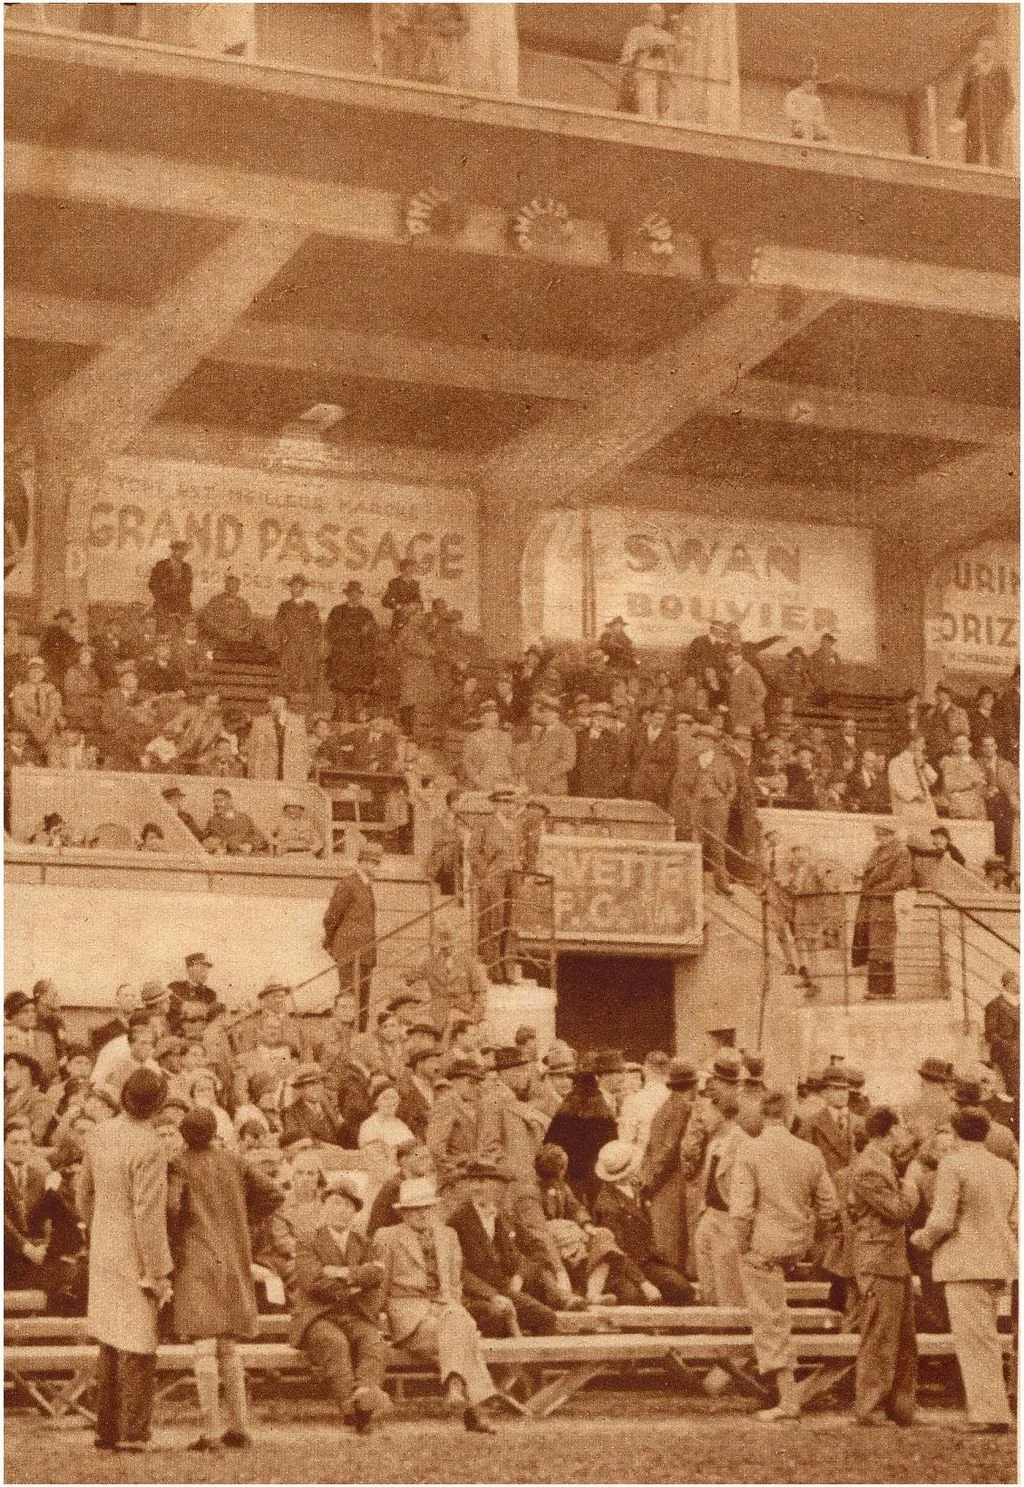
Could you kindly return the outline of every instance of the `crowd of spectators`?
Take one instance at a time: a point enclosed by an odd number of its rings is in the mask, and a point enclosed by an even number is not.
[[[272,624],[261,624],[229,573],[223,591],[194,613],[185,544],[177,543],[151,574],[152,609],[131,627],[113,619],[87,641],[65,610],[32,642],[10,621],[6,629],[6,780],[13,765],[118,769],[300,783],[332,773],[385,775],[389,785],[377,796],[386,836],[408,843],[412,812],[426,810],[436,839],[453,789],[487,792],[513,782],[530,794],[653,801],[674,817],[679,837],[705,840],[718,885],[725,881],[721,853],[710,844],[726,838],[739,856],[752,856],[758,806],[895,815],[927,833],[939,818],[991,820],[998,863],[1015,877],[1019,858],[1018,714],[1019,669],[1000,692],[983,685],[970,703],[940,684],[929,706],[915,693],[891,704],[888,723],[867,729],[842,709],[844,669],[834,636],[826,633],[810,656],[795,646],[779,661],[767,659],[780,637],[745,642],[737,625],[715,622],[665,666],[638,655],[622,616],[613,618],[590,649],[530,646],[516,665],[495,666],[442,598],[426,606],[412,562],[407,560],[380,595],[377,615],[356,579],[323,622],[301,573],[294,574]],[[231,658],[277,663],[279,688],[256,713],[225,702],[209,683],[211,663]]]
[[[534,1027],[521,1026],[510,1044],[491,1040],[471,975],[430,961],[402,995],[378,1007],[371,1032],[359,1033],[339,1015],[297,1017],[290,987],[273,981],[261,991],[255,1012],[231,1019],[209,981],[211,962],[196,951],[179,980],[119,987],[109,1015],[74,1040],[52,980],[5,999],[5,1287],[43,1289],[53,1313],[81,1314],[86,1302],[90,1211],[81,1211],[82,1169],[96,1148],[96,1130],[117,1117],[145,1071],[170,1194],[188,1180],[196,1147],[226,1152],[244,1184],[246,1243],[263,1311],[297,1309],[298,1339],[306,1339],[310,1254],[326,1222],[369,1241],[420,1206],[455,1230],[456,1289],[480,1333],[497,1336],[553,1332],[558,1311],[619,1304],[748,1305],[739,1237],[747,1216],[738,1176],[748,1147],[775,1119],[818,1150],[829,1175],[831,1233],[807,1236],[788,1261],[832,1282],[832,1304],[853,1314],[857,1293],[849,1258],[857,1218],[833,1197],[873,1130],[866,1077],[837,1056],[793,1090],[769,1089],[763,1058],[723,1046],[701,1067],[656,1050],[634,1064],[610,1048],[579,1052],[557,1039],[542,1054]],[[935,1057],[920,1064],[921,1094],[890,1120],[900,1128],[899,1172],[908,1175],[906,1222],[925,1226],[961,1108],[971,1107],[990,1153],[1017,1164],[1019,983],[1011,974],[986,1013],[987,1064],[959,1072]],[[924,1286],[919,1326],[945,1330],[944,1301],[922,1246],[916,1262]],[[189,1264],[179,1248],[173,1319],[179,1319]],[[352,1375],[343,1368],[338,1407],[351,1408]],[[194,1320],[180,1336],[206,1336]]]

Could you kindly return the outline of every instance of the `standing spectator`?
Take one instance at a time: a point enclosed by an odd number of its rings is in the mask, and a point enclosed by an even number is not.
[[[484,1072],[479,1059],[457,1056],[448,1063],[446,1070],[448,1086],[436,1099],[429,1116],[425,1139],[436,1172],[438,1188],[448,1197],[461,1196],[460,1184],[467,1163],[479,1154],[479,1121],[480,1087],[484,1078]]]
[[[14,687],[11,694],[11,720],[14,726],[23,730],[30,737],[40,763],[47,763],[50,748],[54,741],[62,716],[63,708],[60,693],[47,676],[47,668],[41,656],[31,656],[26,663],[27,679]]]
[[[767,689],[761,675],[749,661],[745,659],[741,647],[737,644],[727,646],[725,654],[725,693],[729,716],[733,729],[742,728],[757,732],[763,731],[765,725],[764,703],[767,696]]]
[[[951,690],[943,683],[936,686],[934,706],[928,711],[924,726],[924,733],[926,752],[929,763],[936,767],[942,758],[952,752],[953,742],[958,734],[970,734],[970,724],[966,710],[954,702]]]
[[[951,133],[964,136],[964,158],[966,163],[997,169],[1005,168],[1006,127],[1016,101],[1008,67],[997,59],[997,38],[992,32],[984,32],[977,40],[975,51],[968,64],[953,120],[949,126]]]
[[[687,1060],[671,1059],[666,1078],[668,1096],[653,1116],[648,1140],[639,1174],[642,1193],[650,1203],[654,1237],[658,1250],[673,1265],[681,1269],[686,1268],[687,1252],[686,1186],[681,1164],[681,1146],[692,1116],[698,1083],[697,1070]]]
[[[628,741],[615,727],[612,705],[607,702],[595,702],[591,708],[589,724],[578,733],[576,764],[570,782],[573,794],[580,797],[604,799],[625,798],[627,793],[629,768]]]
[[[249,779],[275,780],[292,784],[303,784],[308,780],[311,763],[311,754],[305,719],[302,714],[292,710],[284,696],[278,694],[268,697],[266,711],[254,717],[248,737],[243,747]]]
[[[579,1200],[590,1210],[599,1185],[594,1172],[597,1156],[602,1147],[617,1137],[616,1113],[599,1086],[599,1078],[624,1068],[622,1056],[611,1050],[599,1050],[580,1064],[570,1090],[550,1123],[545,1138],[546,1143],[560,1146],[568,1157],[567,1181]]]
[[[532,707],[530,736],[520,745],[517,754],[517,769],[530,795],[566,796],[569,792],[569,776],[576,763],[577,746],[574,732],[560,720],[558,698],[549,694],[537,694]]]
[[[181,631],[172,636],[172,661],[175,668],[182,677],[185,690],[190,694],[198,690],[213,658],[213,653],[200,637],[198,623],[194,617],[185,618]]]
[[[289,1341],[308,1355],[315,1373],[325,1380],[339,1412],[353,1414],[356,1434],[369,1434],[375,1415],[391,1406],[383,1388],[386,1366],[386,1350],[380,1327],[382,1264],[370,1258],[368,1239],[353,1226],[363,1203],[355,1174],[335,1173],[321,1193],[318,1227],[298,1240],[295,1261],[295,1297]]]
[[[787,795],[790,808],[820,811],[826,809],[828,804],[827,787],[827,776],[822,774],[816,762],[812,745],[808,742],[803,742],[796,749],[795,759],[787,767]]]
[[[702,843],[704,870],[711,873],[715,891],[730,898],[734,892],[729,882],[725,864],[726,838],[730,812],[737,790],[735,773],[725,754],[716,746],[717,734],[713,728],[703,725],[694,729],[694,751],[685,755],[678,767],[674,792],[687,800],[691,839]]]
[[[191,546],[186,540],[172,540],[169,545],[169,556],[157,562],[150,572],[148,587],[153,599],[154,613],[158,630],[178,631],[192,609],[193,571],[185,556]]]
[[[415,600],[406,605],[406,617],[395,634],[394,643],[399,669],[399,715],[404,733],[411,737],[417,729],[433,728],[437,716],[440,697],[436,650],[432,631],[421,600]]]
[[[994,712],[996,700],[996,693],[992,687],[984,686],[978,690],[973,704],[969,711],[970,732],[972,751],[976,757],[979,755],[982,738],[988,734],[994,734],[996,727]]]
[[[390,579],[381,598],[381,604],[383,608],[391,611],[391,631],[399,630],[409,617],[412,606],[422,605],[422,596],[419,582],[415,575],[417,566],[414,559],[407,557],[399,561],[398,574]]]
[[[913,1180],[899,1176],[893,1161],[906,1144],[906,1134],[894,1109],[882,1105],[870,1111],[865,1120],[866,1147],[854,1160],[846,1185],[846,1205],[850,1221],[853,1275],[857,1286],[860,1339],[855,1376],[855,1412],[858,1425],[872,1425],[887,1417],[902,1427],[913,1423],[916,1406],[917,1360],[913,1283],[907,1248],[907,1230],[920,1198]]]
[[[301,572],[296,572],[286,581],[290,596],[278,606],[273,625],[282,691],[289,696],[302,696],[308,707],[314,700],[320,684],[321,664],[322,625],[319,610],[315,602],[305,596],[309,582]]]
[[[81,644],[74,631],[74,616],[69,609],[63,608],[55,614],[52,622],[43,628],[39,644],[39,653],[56,685],[61,686],[65,673],[76,657]]]
[[[767,1090],[761,1099],[765,1125],[760,1134],[739,1144],[735,1157],[728,1208],[736,1227],[742,1282],[750,1317],[757,1367],[762,1374],[773,1374],[778,1392],[778,1405],[759,1412],[760,1421],[774,1423],[799,1418],[801,1408],[795,1380],[796,1354],[792,1341],[792,1323],[786,1300],[785,1265],[803,1257],[813,1241],[819,1224],[835,1228],[838,1218],[838,1197],[819,1150],[789,1133],[784,1124],[785,1096],[781,1090]]]
[[[913,862],[905,841],[900,839],[895,824],[880,821],[874,828],[877,843],[864,868],[852,939],[851,964],[855,967],[868,966],[867,998],[893,1000],[896,994],[895,977],[896,919],[894,895],[913,886]]]
[[[618,1134],[620,1139],[636,1148],[639,1160],[646,1152],[654,1117],[670,1097],[667,1081],[672,1062],[668,1054],[659,1049],[647,1053],[643,1063],[641,1088],[625,1096],[618,1117]]]
[[[994,827],[994,842],[996,854],[1016,871],[1019,864],[1019,825],[1020,803],[1018,770],[998,753],[997,740],[993,734],[987,733],[980,738],[978,763],[984,777],[983,794],[986,814]]]
[[[193,1365],[203,1430],[188,1449],[207,1452],[220,1446],[241,1447],[251,1445],[244,1365],[236,1344],[257,1335],[257,1306],[251,1271],[253,1262],[246,1210],[243,1170],[236,1158],[213,1142],[218,1130],[213,1111],[198,1107],[185,1113],[179,1128],[186,1147],[174,1162],[171,1180],[171,1229],[174,1264],[171,1321],[175,1336],[193,1346]],[[224,1421],[221,1412],[221,1385],[224,1393]]]
[[[983,1147],[991,1124],[984,1111],[969,1107],[955,1111],[951,1119],[954,1139],[952,1148],[939,1160],[933,1204],[925,1225],[911,1236],[912,1245],[933,1255],[932,1278],[944,1286],[954,1345],[966,1395],[969,1433],[1009,1433],[1013,1423],[1004,1381],[1002,1344],[997,1325],[998,1300],[1006,1285],[1017,1276],[1017,1242],[1016,1233],[1017,1179],[1012,1165]]]
[[[836,1064],[824,1072],[824,1103],[821,1109],[800,1124],[800,1137],[814,1145],[821,1152],[830,1175],[834,1178],[851,1164],[855,1154],[854,1121],[850,1111],[850,1088],[844,1069]]]
[[[985,774],[978,762],[971,755],[969,734],[957,733],[953,739],[950,752],[939,761],[942,798],[947,814],[954,819],[985,819],[986,811],[984,792],[987,783]]]
[[[649,801],[667,810],[677,765],[677,743],[674,730],[668,727],[668,717],[663,705],[656,703],[648,708],[632,738],[630,746],[630,793],[633,799]]]
[[[200,613],[201,630],[216,650],[231,658],[248,659],[255,648],[263,649],[260,643],[256,620],[248,601],[241,596],[241,578],[230,569],[225,572],[223,591],[211,597]]]
[[[478,910],[477,942],[479,955],[493,981],[509,983],[518,975],[518,943],[516,920],[524,863],[524,837],[517,807],[519,799],[514,788],[504,787],[493,791],[489,798],[495,809],[485,820],[471,848],[471,864],[476,879]]]
[[[930,1055],[924,1058],[918,1068],[919,1090],[917,1097],[902,1108],[903,1122],[920,1148],[928,1147],[939,1131],[948,1127],[953,1108],[950,1090],[952,1067],[949,1062]]]
[[[624,676],[638,668],[634,644],[626,632],[626,621],[620,614],[608,621],[598,640],[598,648],[607,657],[609,668],[620,676]]]
[[[534,1161],[549,1125],[548,1116],[529,1099],[536,1063],[525,1046],[506,1046],[495,1049],[495,1078],[486,1082],[481,1094],[479,1122],[479,1144],[481,1152],[506,1180],[532,1183],[535,1175]]]
[[[826,698],[839,690],[842,676],[842,664],[836,648],[837,644],[836,635],[825,631],[820,637],[818,645],[808,659],[808,670],[812,687],[814,693]]]
[[[1009,682],[999,693],[993,710],[994,728],[999,753],[1017,769],[1019,763],[1020,695],[1020,669],[1018,664],[1014,669]]]
[[[345,875],[335,887],[323,920],[325,948],[334,960],[338,970],[340,995],[354,999],[356,1024],[359,1031],[366,1032],[372,986],[372,976],[376,961],[376,913],[372,881],[384,855],[378,842],[366,841],[360,849],[357,868]]]
[[[774,674],[773,691],[781,698],[788,698],[802,703],[808,698],[813,688],[813,684],[807,656],[802,647],[797,646],[790,649],[776,669]]]
[[[77,646],[73,660],[63,674],[63,714],[68,724],[88,734],[98,730],[101,701],[101,684],[99,675],[93,663],[93,650],[87,645]]]
[[[684,676],[691,676],[707,691],[708,707],[714,708],[723,698],[725,682],[725,647],[728,633],[725,623],[716,620],[711,622],[707,635],[694,637],[686,649],[681,668]]]
[[[984,1015],[984,1033],[991,1063],[1001,1074],[1006,1091],[1016,1103],[1019,1099],[1019,1074],[1020,1052],[1019,1044],[1020,992],[1019,973],[1015,970],[1005,970],[1001,976],[1001,991],[986,1004]]]
[[[699,1175],[702,1207],[693,1234],[693,1266],[704,1305],[742,1307],[745,1303],[740,1271],[736,1232],[728,1212],[731,1181],[736,1152],[745,1135],[736,1118],[739,1112],[739,1102],[734,1091],[715,1081],[709,1088],[700,1109],[700,1120],[706,1138],[701,1166],[683,1154],[684,1172],[687,1177]]]
[[[88,1137],[78,1183],[77,1208],[89,1230],[88,1326],[99,1345],[96,1411],[96,1444],[99,1449],[145,1450],[149,1441],[156,1365],[158,1312],[171,1296],[171,1261],[167,1233],[168,1190],[165,1153],[152,1123],[166,1096],[164,1077],[141,1067],[128,1078],[122,1091],[122,1113],[96,1126]]]
[[[139,674],[140,689],[145,693],[155,696],[166,696],[183,692],[186,679],[184,674],[176,665],[173,658],[173,650],[170,639],[165,636],[155,639],[152,655],[140,665]]]
[[[335,719],[342,721],[352,721],[357,717],[359,708],[368,703],[376,688],[378,677],[378,626],[370,609],[365,605],[363,585],[351,579],[344,588],[344,601],[330,610],[324,630],[324,639],[328,653],[326,671],[328,684],[335,697]]]
[[[730,805],[727,832],[726,864],[729,876],[749,884],[757,884],[761,857],[761,828],[757,808],[757,793],[752,771],[753,742],[750,730],[742,727],[733,729],[720,745],[721,756],[731,769],[736,783],[736,792]]]
[[[887,773],[892,812],[910,826],[915,825],[930,828],[938,813],[932,794],[932,788],[938,780],[938,774],[927,760],[925,739],[920,735],[914,735],[903,750],[889,761]]]
[[[479,1331],[462,1303],[462,1255],[456,1234],[439,1222],[437,1193],[431,1177],[404,1180],[397,1202],[401,1223],[378,1230],[372,1241],[372,1258],[383,1266],[382,1300],[395,1344],[436,1362],[449,1404],[462,1409],[466,1430],[493,1435],[496,1429],[479,1407],[496,1392],[482,1354]]]
[[[511,736],[499,726],[499,710],[497,702],[487,698],[480,704],[475,731],[468,734],[463,745],[461,783],[465,789],[488,793],[513,779],[513,749]]]

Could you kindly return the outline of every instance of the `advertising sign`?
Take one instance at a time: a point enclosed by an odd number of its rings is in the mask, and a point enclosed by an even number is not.
[[[287,593],[284,580],[296,570],[303,572],[323,613],[342,599],[343,586],[354,577],[364,585],[368,603],[376,605],[402,557],[414,558],[425,599],[440,597],[463,612],[467,628],[478,624],[478,535],[475,497],[470,492],[333,476],[329,473],[238,467],[125,457],[110,462],[100,482],[79,488],[76,526],[83,536],[89,598],[98,601],[148,601],[147,580],[154,562],[167,555],[169,540],[180,538],[190,541],[197,607],[222,588],[224,573],[230,568],[242,578],[242,594],[257,613],[271,616]],[[17,579],[31,592],[30,553],[18,565]]]
[[[979,545],[938,569],[928,589],[926,646],[940,668],[989,674],[994,678],[1009,675],[1019,658],[1019,548],[1011,541],[991,541]]]
[[[633,839],[557,835],[543,838],[539,868],[554,879],[554,930],[557,943],[608,944],[698,950],[703,944],[703,890],[700,848],[694,844],[641,841]]]
[[[564,511],[542,515],[528,546],[523,568],[524,619],[528,634],[581,639],[587,591],[597,629],[612,615],[623,614],[635,643],[652,646],[678,646],[703,633],[712,619],[737,622],[747,640],[778,633],[785,644],[812,649],[826,630],[837,635],[843,660],[871,663],[877,659],[873,540],[870,532],[858,528],[719,519],[666,511],[601,507],[588,512]]]

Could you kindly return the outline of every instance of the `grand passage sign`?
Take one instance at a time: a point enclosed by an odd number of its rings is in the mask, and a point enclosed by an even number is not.
[[[703,891],[700,849],[694,844],[560,835],[543,838],[539,869],[554,878],[555,939],[559,944],[576,943],[697,950],[703,945]]]

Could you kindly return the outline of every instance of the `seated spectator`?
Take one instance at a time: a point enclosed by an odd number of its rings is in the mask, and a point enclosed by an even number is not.
[[[83,844],[81,834],[74,831],[59,812],[50,812],[45,815],[41,827],[30,838],[31,844],[62,848]]]
[[[847,811],[866,814],[890,814],[890,793],[884,758],[872,749],[865,749],[855,770],[847,779],[845,803]]]
[[[941,759],[952,752],[953,742],[958,734],[970,735],[970,723],[966,710],[954,701],[951,689],[943,684],[936,685],[934,705],[927,711],[923,726],[926,753],[929,763],[937,768]]]
[[[785,801],[788,793],[789,781],[783,746],[778,740],[768,740],[755,757],[753,780],[758,804],[769,807]]]
[[[534,1160],[541,1205],[550,1241],[548,1246],[535,1246],[531,1226],[521,1226],[518,1231],[527,1255],[538,1267],[537,1295],[557,1309],[576,1309],[588,1302],[598,1302],[606,1294],[612,1295],[624,1270],[628,1273],[631,1268],[608,1231],[597,1226],[566,1180],[569,1159],[562,1147],[547,1142],[539,1148]],[[518,1218],[518,1208],[514,1203],[511,1212]]]
[[[367,723],[359,724],[345,735],[345,742],[352,748],[346,767],[358,772],[381,773],[394,773],[398,767],[399,734],[396,726],[387,718],[378,714],[371,717]]]
[[[179,764],[178,753],[181,729],[178,723],[173,719],[167,721],[156,735],[151,739],[142,752],[140,759],[140,769],[149,772],[175,772]]]
[[[813,688],[813,679],[807,656],[802,647],[797,646],[790,649],[775,671],[773,690],[779,696],[802,702],[808,698]]]
[[[260,1011],[256,1023],[255,1041],[252,1047],[238,1057],[238,1080],[236,1090],[236,1100],[239,1104],[247,1098],[257,1101],[253,1085],[253,1078],[267,1076],[278,1084],[294,1069],[299,1059],[299,1049],[286,1037],[284,1021],[280,1015],[268,1008]]]
[[[828,803],[826,779],[820,772],[815,759],[813,747],[808,741],[797,746],[795,761],[787,767],[787,789],[788,803],[791,808],[821,811],[825,809]]]
[[[79,727],[64,723],[60,727],[50,751],[50,767],[70,771],[93,770],[97,768],[98,756],[97,748],[88,745],[84,734]]]
[[[47,1240],[42,1210],[49,1173],[34,1150],[32,1130],[27,1119],[11,1114],[9,1106],[5,1115],[4,1140],[4,1290],[42,1289],[43,1268],[47,1255]]]
[[[324,840],[320,831],[309,818],[303,800],[286,797],[282,805],[282,816],[279,824],[271,833],[271,847],[274,855],[309,854],[322,858],[325,848]]]
[[[229,569],[225,574],[223,592],[212,597],[200,612],[199,619],[201,633],[217,651],[229,656],[247,659],[251,657],[254,647],[263,650],[255,617],[249,604],[241,595],[241,578]]]
[[[289,1337],[292,1345],[302,1349],[310,1359],[315,1375],[324,1380],[342,1417],[352,1414],[357,1435],[370,1432],[375,1415],[391,1407],[383,1388],[386,1364],[385,1344],[380,1328],[382,1264],[370,1257],[368,1240],[353,1226],[363,1202],[352,1174],[336,1173],[320,1195],[318,1221],[312,1232],[299,1238],[296,1245],[293,1313]]]
[[[242,778],[245,774],[245,766],[236,751],[235,741],[229,733],[222,732],[217,735],[210,749],[195,761],[195,774],[215,778]]]
[[[186,682],[185,675],[174,662],[170,637],[165,636],[155,639],[152,656],[140,664],[139,679],[140,688],[146,693],[155,696],[184,693]]]
[[[260,854],[267,850],[267,842],[248,814],[236,808],[230,791],[223,788],[213,790],[213,811],[206,824],[203,835],[204,843],[211,840],[221,844],[228,855],[241,855]]]
[[[148,852],[163,852],[167,851],[163,829],[156,823],[148,822],[143,826],[140,836],[140,850]]]
[[[37,1011],[34,998],[23,991],[15,990],[5,996],[4,1003],[4,1051],[9,1052],[22,1052],[36,1058]]]
[[[32,1054],[4,1049],[4,1104],[5,1124],[18,1119],[26,1123],[35,1146],[42,1146],[54,1114],[55,1101],[43,1088],[43,1075],[38,1061]]]
[[[947,815],[954,819],[986,819],[985,791],[987,784],[985,772],[971,754],[970,734],[962,731],[954,736],[950,753],[942,757],[939,763],[941,790],[939,801]]]
[[[204,773],[198,762],[212,754],[216,741],[225,731],[224,717],[219,694],[210,691],[203,698],[200,706],[186,708],[182,715],[182,733],[179,742],[179,755],[183,763],[187,762],[198,773]]]
[[[464,1304],[484,1336],[551,1335],[556,1331],[556,1311],[532,1294],[533,1272],[520,1249],[512,1224],[500,1209],[506,1195],[506,1180],[498,1169],[487,1162],[472,1162],[466,1169],[467,1196],[453,1211],[447,1221],[458,1237],[462,1255]]]
[[[181,679],[180,686],[188,693],[193,693],[207,672],[213,657],[212,649],[200,638],[198,622],[191,616],[184,620],[182,627],[171,636],[171,663],[174,670]]]
[[[38,763],[46,763],[63,714],[63,705],[60,693],[47,676],[47,668],[41,656],[32,656],[26,663],[26,680],[16,685],[11,692],[10,705],[11,722],[29,737]]]
[[[397,1114],[401,1098],[397,1085],[386,1075],[380,1074],[370,1080],[368,1092],[372,1112],[362,1121],[359,1128],[357,1142],[359,1149],[372,1148],[382,1158],[387,1176],[393,1176],[398,1170],[397,1150],[405,1143],[416,1140],[413,1133]]]
[[[594,1206],[594,1220],[610,1231],[618,1246],[643,1276],[634,1288],[634,1283],[624,1278],[617,1289],[618,1299],[636,1304],[665,1301],[672,1305],[685,1304],[693,1300],[693,1287],[682,1272],[670,1264],[656,1249],[649,1206],[637,1187],[637,1153],[632,1145],[616,1140],[601,1148],[595,1167],[595,1176],[600,1184]]]
[[[173,785],[164,789],[161,794],[175,812],[179,820],[198,840],[202,840],[202,831],[195,819],[184,806],[185,795],[180,786]]]
[[[134,661],[118,663],[116,685],[105,692],[102,699],[100,719],[101,735],[101,749],[105,769],[137,770],[144,750],[156,730],[151,713],[140,692]]]
[[[101,703],[102,683],[94,662],[94,653],[90,645],[77,646],[74,660],[64,673],[62,685],[64,718],[68,724],[87,733],[95,731],[99,728]]]
[[[321,715],[314,719],[311,737],[312,761],[312,777],[318,780],[322,772],[337,772],[350,768],[354,750],[352,730],[347,728],[342,732],[340,727]]]
[[[340,1144],[341,1124],[337,1110],[328,1099],[323,1072],[318,1064],[310,1062],[299,1066],[288,1077],[294,1100],[283,1109],[281,1145],[284,1149],[300,1141],[335,1145]]]

